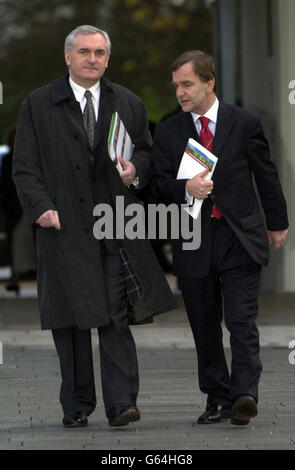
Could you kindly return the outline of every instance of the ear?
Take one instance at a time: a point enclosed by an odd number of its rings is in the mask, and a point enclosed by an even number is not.
[[[210,93],[214,91],[215,84],[215,80],[214,78],[212,79],[207,82],[208,88],[208,92]]]
[[[67,66],[70,66],[71,61],[70,60],[70,55],[68,51],[65,51],[65,61]]]

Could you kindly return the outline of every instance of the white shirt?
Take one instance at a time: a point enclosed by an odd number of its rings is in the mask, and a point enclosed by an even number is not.
[[[216,98],[214,103],[213,104],[210,108],[203,116],[209,119],[209,123],[208,125],[209,129],[213,135],[214,136],[215,135],[217,119],[218,112],[219,106],[219,100]],[[202,127],[200,120],[201,115],[191,112],[191,114],[193,118],[198,135],[200,135],[200,134]]]
[[[212,134],[215,135],[219,105],[219,101],[216,96],[215,101],[211,107],[209,109],[203,116],[208,118],[209,120],[208,127]],[[202,128],[202,127],[200,119],[201,115],[191,112],[193,119],[198,134],[199,136]],[[185,198],[188,204],[191,205],[193,204],[194,197],[187,192],[187,189],[185,192]]]
[[[77,84],[73,81],[71,77],[69,77],[69,82],[74,94],[76,99],[80,104],[81,110],[83,115],[83,112],[87,101],[85,96],[84,96],[86,89]],[[89,90],[92,94],[92,98],[95,114],[95,115],[97,121],[98,115],[99,106],[100,94],[100,81],[99,81],[93,85]]]

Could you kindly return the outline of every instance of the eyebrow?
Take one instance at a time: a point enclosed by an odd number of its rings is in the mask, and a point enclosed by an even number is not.
[[[104,49],[100,48],[98,49],[97,49],[93,52],[98,52],[102,53],[100,52],[106,53],[106,50]],[[86,47],[82,47],[78,50],[81,51],[90,51],[90,49]]]
[[[184,84],[193,84],[193,81],[189,80],[180,80],[182,81],[178,82],[177,83]],[[176,82],[172,81],[171,84],[175,86],[176,84]]]

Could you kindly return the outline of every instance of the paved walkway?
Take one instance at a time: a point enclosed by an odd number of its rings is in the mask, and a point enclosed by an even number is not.
[[[207,426],[196,425],[196,418],[205,408],[205,401],[197,386],[196,357],[190,331],[184,312],[182,299],[178,296],[179,308],[173,312],[158,316],[154,324],[132,328],[137,345],[141,384],[138,403],[142,416],[142,420],[123,428],[109,428],[105,417],[101,396],[97,334],[93,330],[93,339],[98,403],[96,411],[90,416],[88,428],[79,429],[64,429],[61,425],[62,415],[58,397],[60,383],[59,366],[50,333],[39,329],[39,318],[36,298],[25,294],[20,298],[1,297],[0,285],[0,340],[3,344],[3,363],[0,367],[0,449],[55,449],[130,450],[137,449],[148,450],[251,449],[295,449],[295,365],[290,364],[288,358],[292,350],[288,348],[289,342],[295,338],[294,295],[273,296],[264,294],[260,300],[261,315],[259,321],[262,343],[261,355],[264,366],[260,389],[259,415],[246,427],[239,427],[226,423]],[[227,347],[226,351],[228,362],[231,354]],[[225,344],[228,345],[228,336],[225,334]]]

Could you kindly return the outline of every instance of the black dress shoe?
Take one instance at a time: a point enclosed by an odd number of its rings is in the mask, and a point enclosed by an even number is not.
[[[109,425],[112,426],[125,426],[129,424],[130,422],[134,422],[140,420],[140,413],[137,407],[131,407],[126,409],[126,408],[122,410],[114,409],[111,413],[109,417]]]
[[[208,405],[206,408],[205,412],[198,418],[198,424],[209,424],[221,422],[223,421],[231,418],[231,408],[227,406],[219,405]]]
[[[82,413],[78,413],[77,415],[69,416],[64,416],[63,421],[63,423],[64,427],[71,428],[84,427],[88,425],[88,421],[86,415]]]
[[[237,425],[247,425],[250,421],[251,418],[256,416],[258,412],[257,409],[257,405],[256,401],[253,396],[247,395],[240,395],[235,401],[232,408],[232,414],[231,423]]]

